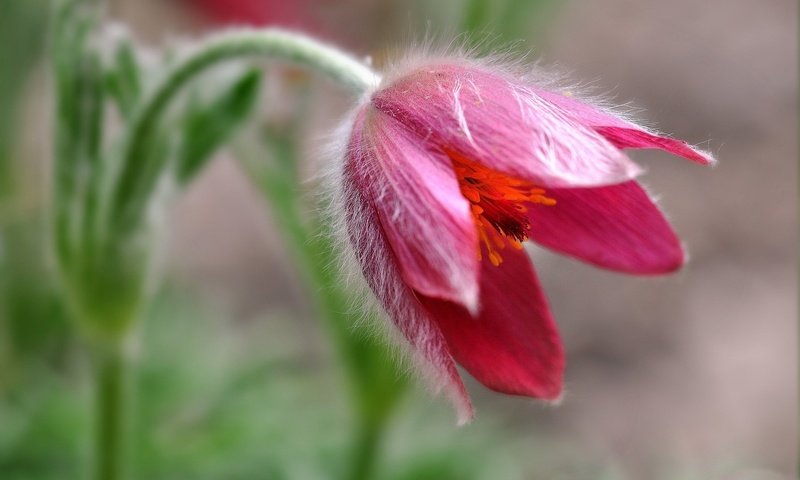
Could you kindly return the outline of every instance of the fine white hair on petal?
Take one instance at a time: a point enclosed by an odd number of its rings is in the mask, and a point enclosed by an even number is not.
[[[538,152],[537,158],[545,159],[552,171],[560,171],[562,178],[568,178],[573,174],[577,179],[581,174],[580,170],[587,167],[586,163],[581,161],[581,157],[601,158],[609,148],[608,143],[588,128],[572,119],[563,111],[543,99],[528,87],[524,85],[509,82],[508,87],[512,92],[519,106],[522,118],[526,118],[532,124],[536,124],[543,134],[531,137],[533,141],[532,148]],[[628,162],[627,166],[631,178],[639,174],[640,170],[635,164]],[[555,159],[556,154],[574,159],[566,162],[563,158]],[[557,140],[560,149],[558,153],[553,143]],[[593,163],[593,167],[598,168],[602,163]],[[586,141],[594,137],[594,141]],[[563,128],[569,125],[573,128]],[[547,112],[547,116],[540,113]]]
[[[463,106],[460,99],[460,94],[463,84],[458,80],[453,90],[454,113],[458,121],[459,126],[471,144],[476,145],[470,131],[469,126],[464,113]],[[474,83],[472,84],[478,96],[479,92]]]
[[[339,253],[338,265],[329,266],[342,273],[344,282],[354,291],[359,292],[354,310],[359,312],[358,328],[362,332],[390,340],[397,360],[402,360],[406,368],[422,375],[435,391],[445,389],[458,411],[461,423],[471,418],[472,408],[460,382],[456,383],[447,373],[454,368],[453,360],[443,347],[441,335],[414,299],[413,292],[403,281],[397,268],[391,266],[394,260],[376,221],[365,208],[364,200],[345,178],[344,161],[356,116],[361,108],[369,108],[365,97],[359,105],[330,137],[325,154],[326,163],[319,171],[324,188],[320,204],[325,208],[324,214]],[[447,52],[435,53],[429,44],[422,55],[410,55],[386,73],[381,87],[387,87],[400,76],[422,65],[434,65],[443,62],[490,69],[508,78],[510,83],[519,84],[524,77],[519,66],[510,61],[510,55],[496,55],[479,58],[463,50],[458,55]],[[475,96],[480,97],[477,85],[469,83],[460,84],[458,90],[453,93],[457,119],[458,95],[462,88],[473,89]],[[404,322],[404,336],[388,318],[383,322],[369,321],[374,314]],[[369,279],[365,279],[363,265],[368,262],[389,267],[372,271]],[[465,117],[461,115],[463,131],[470,132]],[[519,108],[530,108],[522,100]],[[371,257],[364,258],[365,252],[371,252]]]
[[[566,90],[577,91],[576,86],[557,81],[558,75],[547,76],[542,69],[523,68],[508,52],[479,57],[463,48],[448,47],[456,53],[432,49],[428,43],[422,55],[410,55],[388,69],[380,88],[373,96],[373,103],[381,110],[400,116],[420,134],[428,131],[440,138],[436,142],[455,142],[457,152],[470,158],[493,162],[496,168],[504,173],[550,186],[611,184],[630,179],[638,173],[636,166],[610,141],[579,117],[548,97]],[[419,95],[405,99],[406,93],[418,87]],[[509,109],[515,100],[519,108],[516,112]]]
[[[331,136],[323,155],[324,163],[318,171],[322,187],[319,205],[324,209],[320,213],[329,228],[325,234],[331,235],[337,254],[337,264],[327,266],[342,276],[342,281],[353,294],[351,309],[357,319],[353,327],[357,334],[370,335],[385,343],[392,353],[393,360],[412,376],[421,376],[434,393],[445,392],[457,410],[459,424],[464,424],[472,418],[472,407],[460,382],[457,378],[454,361],[446,352],[441,334],[431,322],[415,297],[413,291],[404,283],[372,209],[347,177],[344,170],[344,161],[358,109],[349,114]],[[364,264],[382,266],[372,270],[369,280],[364,275]],[[396,321],[403,321],[403,333]]]
[[[516,85],[539,88],[573,98],[632,125],[653,136],[670,138],[642,118],[643,109],[632,102],[619,102],[613,88],[602,87],[598,78],[587,81],[576,81],[574,72],[559,64],[553,63],[545,64],[541,59],[534,59],[532,51],[524,49],[522,43],[501,44],[489,36],[480,42],[467,44],[467,38],[442,35],[438,37],[427,34],[422,41],[408,42],[412,47],[403,49],[403,54],[386,64],[379,89],[385,88],[412,71],[426,67],[444,64],[482,69],[503,76]],[[699,148],[694,148],[700,152],[708,153]],[[447,41],[440,38],[452,38]]]
[[[527,57],[516,55],[509,49],[490,55],[478,55],[476,51],[453,42],[440,48],[430,38],[385,69],[378,91],[366,94],[357,107],[331,137],[324,167],[320,170],[325,188],[321,203],[339,254],[339,264],[334,266],[351,288],[360,292],[357,308],[362,312],[360,324],[377,311],[391,319],[396,328],[386,328],[391,322],[371,323],[360,330],[372,333],[382,332],[381,338],[394,339],[395,352],[403,352],[402,358],[408,358],[409,342],[415,369],[437,388],[446,388],[463,421],[471,416],[471,407],[440,332],[427,315],[411,288],[403,279],[374,208],[345,171],[345,156],[354,153],[348,151],[357,115],[379,103],[378,97],[412,72],[442,66],[478,70],[491,74],[491,80],[482,84],[478,77],[462,76],[451,84],[441,83],[435,75],[429,75],[435,84],[427,84],[429,95],[447,94],[445,115],[452,115],[463,139],[472,144],[484,142],[477,134],[481,129],[481,121],[475,121],[474,105],[492,101],[491,86],[506,84],[514,100],[498,103],[513,111],[515,99],[523,123],[536,126],[530,140],[530,152],[559,179],[578,186],[583,173],[572,169],[595,168],[598,175],[589,180],[612,178],[600,174],[614,167],[613,161],[594,167],[579,159],[587,156],[596,158],[619,153],[617,147],[559,102],[550,101],[549,92],[576,99],[643,132],[657,136],[661,135],[635,121],[630,105],[615,105],[608,97],[594,94],[596,86],[588,84],[580,85],[567,81],[568,76],[558,67],[543,68],[537,62],[530,66]],[[391,202],[383,201],[390,220],[402,222],[402,212],[387,207]],[[414,129],[421,144],[427,144],[433,129]],[[374,201],[386,200],[387,191],[382,186],[370,193]],[[371,170],[380,167],[363,161],[356,166],[368,178]],[[625,179],[632,178],[635,166],[624,158]],[[404,97],[393,104],[405,108]],[[490,144],[502,151],[502,145]],[[492,125],[491,117],[485,124]]]

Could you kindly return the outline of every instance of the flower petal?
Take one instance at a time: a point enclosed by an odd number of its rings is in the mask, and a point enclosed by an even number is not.
[[[404,280],[415,290],[423,294],[459,303],[472,310],[476,309],[478,297],[478,237],[469,203],[462,195],[450,159],[441,154],[425,150],[422,144],[392,118],[367,107],[365,112],[357,121],[346,161],[356,183],[370,202],[374,205],[382,228],[395,255]]]
[[[592,264],[617,271],[640,274],[660,274],[675,271],[684,264],[684,254],[681,243],[670,225],[642,187],[633,180],[622,184],[596,188],[562,189],[548,189],[547,196],[557,200],[554,206],[528,204],[528,213],[531,226],[529,234],[532,240],[550,249],[573,256]]]
[[[537,93],[548,101],[568,112],[582,123],[592,128],[619,148],[651,148],[660,149],[704,165],[709,165],[715,163],[714,155],[694,147],[680,140],[653,133],[642,127],[617,116],[600,110],[593,106],[567,96],[552,92],[537,89]]]
[[[414,291],[404,282],[388,241],[382,230],[378,213],[364,196],[358,183],[354,182],[351,175],[345,170],[343,193],[346,203],[345,221],[349,240],[367,283],[394,324],[412,347],[413,358],[430,384],[438,390],[444,389],[456,409],[459,423],[466,423],[475,415],[468,395],[441,332],[420,303]]]
[[[422,302],[434,318],[446,341],[450,351],[456,361],[478,380],[491,389],[504,393],[554,400],[560,396],[565,362],[562,344],[539,283],[529,259],[524,251],[509,248],[503,251],[503,263],[496,267],[487,261],[482,261],[481,282],[481,309],[478,317],[473,317],[461,307],[441,300],[423,298]]]
[[[394,118],[434,148],[450,152],[483,164],[491,169],[544,186],[594,186],[618,183],[632,178],[640,172],[639,168],[612,144],[596,132],[541,97],[526,85],[515,79],[474,66],[452,65],[437,65],[419,68],[377,91],[370,100],[377,109]]]

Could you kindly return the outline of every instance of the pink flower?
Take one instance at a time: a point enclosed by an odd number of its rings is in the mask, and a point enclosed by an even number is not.
[[[473,415],[471,404],[458,372],[456,362],[487,387],[503,393],[553,400],[560,396],[565,363],[562,343],[532,265],[521,244],[527,240],[601,267],[633,274],[661,274],[677,270],[685,260],[680,240],[643,188],[633,179],[640,171],[620,148],[658,148],[707,165],[713,157],[680,141],[655,134],[629,121],[557,92],[547,91],[512,74],[467,60],[452,60],[416,67],[382,84],[356,112],[340,178],[347,236],[369,287],[436,385],[446,389],[464,422]]]
[[[312,29],[316,27],[312,13],[318,1],[312,0],[294,0],[289,2],[281,0],[187,0],[193,6],[205,11],[215,22],[225,24],[268,25],[278,25],[297,28]]]

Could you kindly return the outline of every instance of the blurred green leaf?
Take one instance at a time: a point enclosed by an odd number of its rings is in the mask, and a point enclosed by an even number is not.
[[[506,41],[516,41],[522,39],[543,39],[554,21],[559,9],[565,3],[555,0],[508,0],[499,18],[500,28],[504,35]]]
[[[439,456],[433,455],[428,458],[423,457],[391,476],[391,480],[467,480],[481,478],[482,474],[474,468],[473,462],[466,458],[453,457],[444,455]]]
[[[47,21],[47,2],[43,0],[13,1],[3,1],[0,17],[0,56],[4,66],[0,70],[0,202],[4,201],[14,186],[15,175],[12,154],[16,143],[15,138],[18,131],[18,110],[29,75],[33,67],[41,58],[45,36],[44,32]]]
[[[42,236],[44,228],[42,219],[34,217],[3,225],[3,247],[9,254],[0,256],[0,316],[8,320],[7,329],[4,340],[10,343],[9,348],[13,347],[14,354],[22,360],[29,360],[46,358],[62,349],[69,332],[64,310],[59,300],[52,277],[44,259],[44,247]]]
[[[471,38],[476,38],[486,33],[485,29],[487,28],[493,12],[492,5],[496,5],[496,2],[491,2],[487,0],[464,0],[465,4],[462,22],[460,30],[469,34]]]
[[[112,65],[105,74],[105,82],[107,90],[115,102],[124,119],[129,119],[140,97],[142,88],[142,81],[140,67],[133,46],[128,38],[124,38],[116,47]]]
[[[184,184],[189,182],[196,173],[200,171],[211,156],[247,118],[255,106],[262,78],[262,72],[258,69],[250,69],[210,102],[205,104],[199,104],[195,99],[191,100],[184,116],[181,149],[179,153],[176,168],[176,175],[179,183]]]
[[[192,478],[198,480],[239,479],[293,480],[342,478],[350,458],[350,431],[353,419],[330,358],[322,352],[321,339],[309,335],[301,320],[282,312],[267,312],[247,323],[231,321],[197,297],[171,290],[159,296],[146,316],[135,387],[139,393],[134,418],[135,432],[132,461],[135,477],[157,480]],[[82,478],[87,459],[86,445],[92,405],[86,386],[88,370],[85,362],[66,361],[58,369],[38,368],[0,399],[0,466],[1,477],[31,480],[70,480]],[[469,428],[469,434],[453,425],[452,413],[443,401],[434,405],[413,396],[394,423],[404,427],[386,439],[391,444],[375,478],[397,479],[452,478],[467,479],[518,478],[496,472],[508,472],[502,454],[514,441],[497,435],[496,431],[475,425]]]
[[[3,2],[0,17],[0,56],[4,64],[0,71],[0,396],[14,383],[20,381],[32,362],[53,361],[64,347],[68,333],[63,310],[57,296],[47,264],[44,236],[46,222],[39,204],[30,205],[30,199],[40,196],[38,177],[30,175],[32,159],[23,157],[18,138],[22,132],[21,107],[29,95],[31,74],[35,66],[44,59],[44,43],[49,17],[49,2],[42,0],[16,1]]]
[[[556,0],[462,0],[462,15],[459,28],[461,32],[467,34],[466,41],[468,45],[475,47],[482,51],[488,51],[493,46],[505,46],[522,40],[543,39],[560,5]]]
[[[60,6],[56,14],[52,44],[56,106],[55,133],[56,137],[55,156],[54,207],[56,244],[60,260],[70,259],[82,230],[92,230],[104,168],[101,161],[102,133],[105,95],[104,76],[99,54],[92,49],[89,43],[89,37],[95,21],[93,13],[70,1]]]

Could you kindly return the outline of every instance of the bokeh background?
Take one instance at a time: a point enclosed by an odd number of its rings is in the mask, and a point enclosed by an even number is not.
[[[420,385],[405,401],[386,442],[381,468],[394,478],[649,479],[796,479],[797,445],[797,2],[787,0],[456,1],[298,0],[110,0],[107,17],[126,26],[145,48],[157,49],[233,23],[278,24],[311,32],[382,64],[427,35],[447,39],[464,30],[534,55],[640,109],[647,123],[715,152],[720,165],[705,169],[659,152],[631,152],[648,171],[644,181],[657,195],[692,255],[683,272],[665,278],[636,278],[604,272],[538,249],[531,250],[567,348],[566,396],[558,407],[497,395],[469,382],[479,415],[470,426],[457,428],[444,400],[428,397]],[[322,478],[345,440],[337,433],[348,420],[333,355],[263,196],[233,157],[269,158],[244,133],[235,140],[169,210],[162,269],[166,279],[147,314],[141,343],[136,464],[142,478]],[[79,478],[88,443],[81,431],[86,418],[87,369],[67,326],[41,238],[46,216],[44,194],[51,145],[46,63],[41,55],[46,44],[46,2],[2,0],[0,11],[0,215],[4,235],[0,244],[0,478]],[[282,70],[268,73],[257,123],[281,124],[295,113],[299,95],[304,98],[301,152],[310,179],[322,140],[349,106],[324,80]],[[284,88],[294,82],[309,86],[293,97]]]

